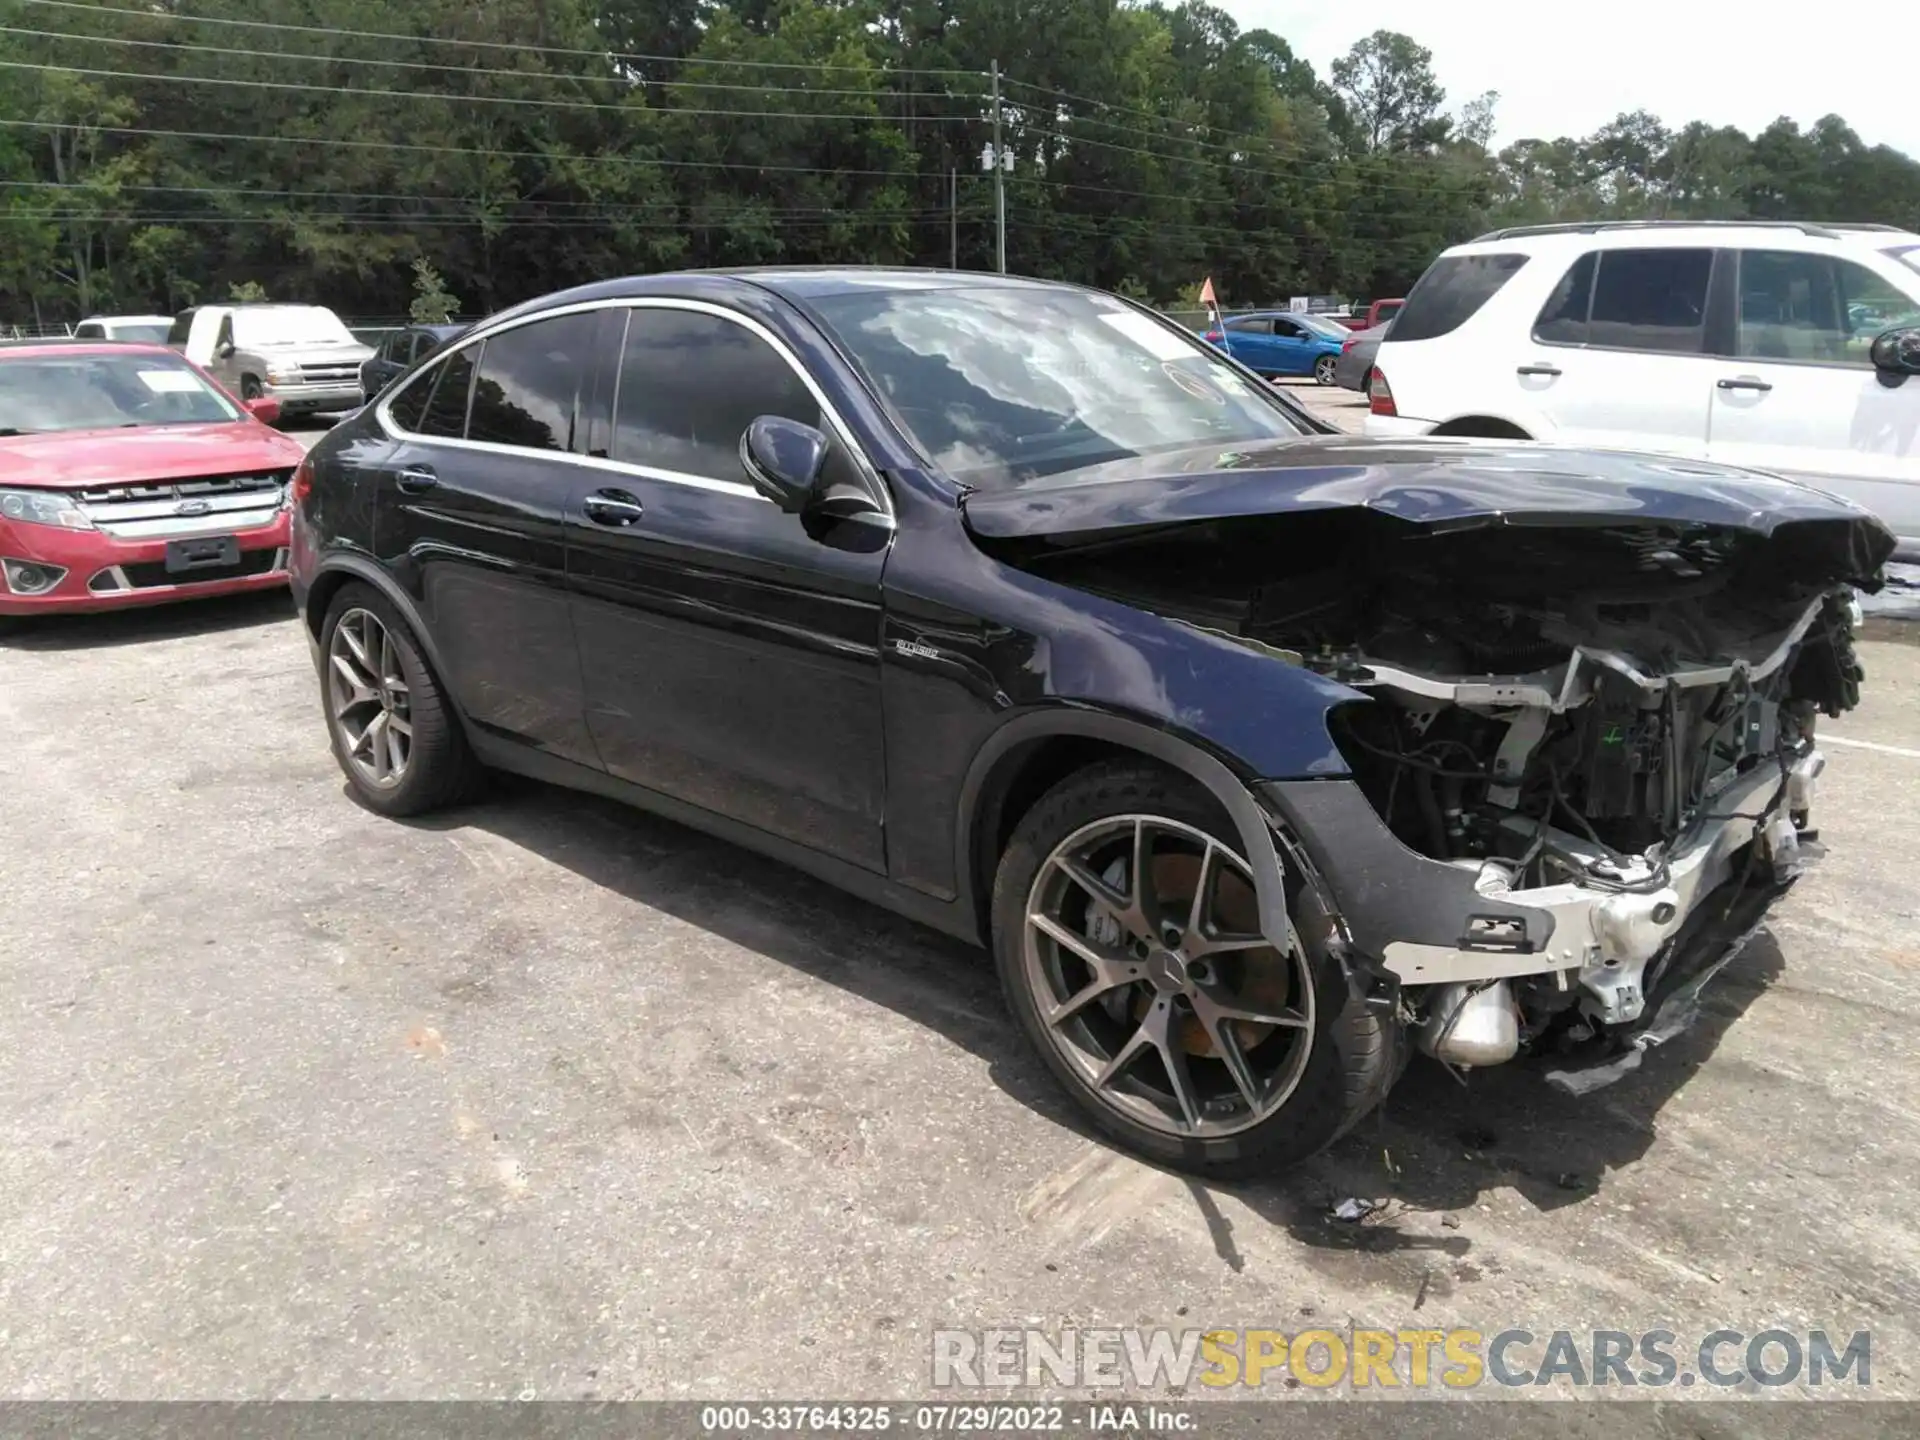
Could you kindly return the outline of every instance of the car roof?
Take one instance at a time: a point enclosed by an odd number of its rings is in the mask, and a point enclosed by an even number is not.
[[[81,323],[125,324],[130,323],[155,324],[171,324],[173,317],[168,315],[150,314],[113,314],[111,315],[92,315],[85,318]]]
[[[1556,252],[1573,249],[1658,247],[1689,241],[1702,245],[1735,248],[1778,246],[1785,239],[1810,248],[1879,249],[1890,243],[1919,238],[1890,225],[1744,220],[1669,220],[1665,221],[1595,221],[1508,227],[1485,233],[1448,251],[1472,254],[1500,251]]]

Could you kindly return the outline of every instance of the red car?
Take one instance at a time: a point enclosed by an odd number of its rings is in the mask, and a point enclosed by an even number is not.
[[[304,453],[299,443],[269,427],[279,408],[272,398],[243,403],[179,354],[163,346],[51,341],[0,345],[0,617],[112,609],[286,585],[288,484]]]

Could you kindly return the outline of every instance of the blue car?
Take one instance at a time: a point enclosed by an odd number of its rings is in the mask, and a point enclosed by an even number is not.
[[[1335,366],[1349,332],[1335,322],[1302,312],[1272,311],[1233,316],[1226,320],[1224,334],[1218,327],[1208,329],[1203,338],[1265,377],[1311,376],[1321,385],[1335,385]]]

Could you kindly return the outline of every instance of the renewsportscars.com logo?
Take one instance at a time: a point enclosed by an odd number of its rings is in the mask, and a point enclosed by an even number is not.
[[[1133,1329],[934,1331],[931,1382],[936,1389],[994,1389],[1054,1385],[1072,1388],[1126,1387],[1136,1391],[1245,1388],[1463,1389],[1492,1384],[1509,1387],[1565,1386],[1626,1388],[1871,1385],[1871,1332],[1854,1332],[1839,1346],[1822,1330],[1713,1331],[1694,1341],[1683,1341],[1675,1332],[1479,1330],[1321,1328],[1298,1331]]]

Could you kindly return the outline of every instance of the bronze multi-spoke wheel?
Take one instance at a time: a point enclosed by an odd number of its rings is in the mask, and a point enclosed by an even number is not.
[[[1400,1049],[1394,1028],[1351,999],[1336,965],[1288,917],[1282,934],[1264,933],[1255,879],[1229,824],[1207,795],[1182,777],[1139,764],[1111,764],[1076,772],[1041,799],[1020,822],[1001,862],[994,894],[994,948],[1010,1002],[1047,1063],[1103,1129],[1150,1158],[1219,1176],[1275,1168],[1315,1152],[1379,1102],[1397,1072]],[[1313,908],[1303,874],[1281,875],[1292,911]]]
[[[415,815],[460,798],[472,785],[476,767],[450,705],[403,617],[389,600],[369,586],[351,582],[334,596],[321,629],[322,693],[334,752],[355,793],[371,808],[389,815]]]
[[[341,614],[334,626],[328,648],[326,681],[329,707],[345,760],[363,784],[390,790],[403,782],[410,758],[413,738],[409,688],[399,663],[397,647],[383,622],[368,609],[354,608]]]
[[[1304,957],[1291,937],[1276,944],[1261,934],[1253,882],[1244,859],[1196,827],[1159,814],[1129,814],[1100,819],[1081,827],[1053,848],[1029,889],[1024,946],[1027,982],[1040,1005],[1051,1045],[1086,1078],[1097,1097],[1140,1123],[1177,1137],[1223,1135],[1254,1126],[1285,1102],[1297,1083],[1312,1045],[1314,998]]]

